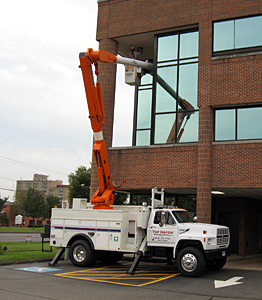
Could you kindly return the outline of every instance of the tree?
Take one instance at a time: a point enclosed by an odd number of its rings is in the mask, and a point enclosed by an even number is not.
[[[11,205],[11,210],[15,215],[20,214],[22,214],[23,209],[22,206],[22,200],[24,196],[24,194],[25,193],[16,191],[15,196],[15,200],[12,206]]]
[[[0,198],[0,213],[1,213],[3,208],[4,208],[6,203],[9,198],[10,197],[6,197],[2,198],[4,199]]]
[[[22,198],[22,209],[25,215],[33,218],[33,228],[34,230],[35,220],[37,218],[38,218],[42,217],[43,213],[44,208],[45,210],[44,203],[44,199],[43,195],[40,194],[39,191],[32,189],[34,188],[29,188],[26,193]]]
[[[91,172],[91,168],[88,169],[84,166],[79,166],[75,172],[76,173],[71,173],[68,177],[69,182],[70,186],[69,191],[69,199],[72,203],[73,198],[86,198],[89,202],[90,196],[90,190]]]
[[[61,201],[59,197],[52,195],[47,195],[44,202],[44,209],[42,215],[43,219],[49,219],[50,221],[51,215],[51,209],[55,207],[55,206],[60,207],[61,207]]]
[[[6,224],[8,227],[8,219],[6,213],[7,212],[0,212],[0,224],[3,224],[1,225]]]
[[[123,193],[116,192],[116,196],[114,201],[114,205],[125,205],[126,199],[127,201],[127,197],[128,195],[124,193]]]

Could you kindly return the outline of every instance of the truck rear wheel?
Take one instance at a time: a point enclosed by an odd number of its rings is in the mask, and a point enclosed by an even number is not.
[[[199,275],[204,271],[206,263],[205,262],[205,258],[203,253],[198,248],[192,247],[186,247],[179,252],[177,256],[177,267],[181,275],[189,277],[195,277]]]
[[[97,257],[97,255],[95,251],[91,249],[90,245],[84,240],[76,240],[71,246],[70,248],[69,255],[71,262],[76,266],[81,267],[85,267],[93,265],[96,261]]]

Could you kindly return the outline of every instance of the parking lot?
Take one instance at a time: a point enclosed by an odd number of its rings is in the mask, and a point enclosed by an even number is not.
[[[47,262],[1,266],[0,279],[0,289],[1,299],[29,300],[52,299],[115,299],[164,299],[203,300],[262,299],[261,283],[262,275],[261,270],[256,270],[248,268],[248,262],[252,267],[252,260],[242,262],[241,268],[241,261],[236,262],[232,261],[227,264],[225,268],[217,272],[205,272],[202,276],[195,278],[182,277],[175,268],[162,263],[146,263],[142,262],[137,269],[135,275],[126,274],[131,262],[122,260],[120,263],[112,265],[106,265],[99,263],[90,268],[78,268],[74,266],[68,261],[60,261],[58,265],[54,267],[50,267]],[[253,265],[262,265],[261,259],[253,260]]]

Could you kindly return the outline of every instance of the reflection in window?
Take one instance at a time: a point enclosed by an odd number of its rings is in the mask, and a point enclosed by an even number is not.
[[[262,107],[251,107],[247,108],[225,109],[217,110],[215,113],[215,141],[230,140],[256,139],[262,139],[262,117],[261,119],[262,111]]]
[[[172,35],[170,36],[165,36],[160,39],[159,38],[158,45],[158,58],[157,56],[158,61],[164,61],[175,60],[177,59],[178,51],[178,35]]]
[[[169,35],[160,36],[156,39],[157,43],[157,51],[156,55],[157,59],[155,73],[151,75],[147,74],[142,77],[141,85],[137,89],[136,125],[135,123],[134,142],[135,145],[143,145],[172,143],[183,142],[194,142],[198,141],[198,115],[197,98],[198,76],[198,31],[192,31],[188,32],[180,32]]]
[[[237,139],[261,139],[262,137],[262,107],[255,107],[257,108],[238,109],[237,112]]]
[[[215,140],[234,140],[235,138],[235,110],[233,109],[230,109],[226,110],[217,110],[215,113]]]
[[[145,74],[141,79],[141,86],[139,86],[137,93],[137,101],[136,128],[135,143],[137,146],[141,146],[150,145],[151,123],[152,98],[152,76],[148,74]]]
[[[164,143],[193,142],[198,141],[198,114],[193,117],[197,107],[198,68],[198,31],[184,32],[168,36],[159,36],[158,41],[156,91],[154,142],[156,144]],[[169,54],[172,48],[174,55]],[[194,131],[189,133],[191,127]],[[176,44],[171,42],[175,40]],[[168,50],[168,55],[165,54]],[[177,46],[174,48],[174,44]]]
[[[136,146],[142,146],[149,145],[150,143],[150,130],[140,130],[136,132]]]
[[[234,49],[234,21],[232,20],[230,21],[229,21],[214,23],[214,45],[213,50],[216,51],[229,50]]]
[[[151,124],[151,112],[152,94],[152,90],[150,89],[143,89],[139,90],[138,104],[137,123],[137,129],[141,129],[150,128]]]
[[[166,142],[168,139],[173,125],[175,120],[175,115],[174,113],[172,114],[160,114],[156,115],[155,126],[155,143],[157,144],[162,143],[166,143]]]
[[[251,17],[232,20],[226,21],[215,22],[213,29],[213,51],[215,52],[231,50],[236,50],[246,48],[250,48],[262,46],[262,16],[254,16],[256,17]]]

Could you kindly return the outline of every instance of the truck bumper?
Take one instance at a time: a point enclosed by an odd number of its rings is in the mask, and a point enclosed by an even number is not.
[[[204,251],[206,259],[210,260],[217,259],[229,256],[231,253],[229,249],[227,248],[223,248],[225,249],[210,250]]]

